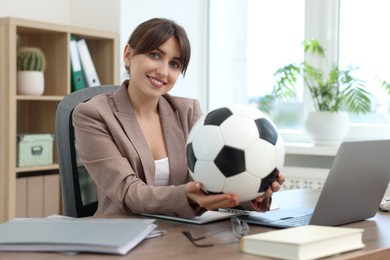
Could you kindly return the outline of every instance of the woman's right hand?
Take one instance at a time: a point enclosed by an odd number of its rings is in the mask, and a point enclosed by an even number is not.
[[[196,203],[201,207],[206,208],[204,209],[211,210],[221,208],[226,208],[238,206],[240,202],[238,196],[231,194],[224,193],[222,194],[216,194],[208,195],[203,192],[202,188],[202,184],[199,182],[191,182],[186,183],[186,188],[187,198],[192,201]]]

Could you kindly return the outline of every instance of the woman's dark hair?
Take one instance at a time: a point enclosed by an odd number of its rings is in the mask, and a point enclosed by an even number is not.
[[[178,40],[180,47],[180,60],[182,64],[182,68],[181,71],[184,76],[188,66],[190,58],[191,52],[190,43],[186,33],[183,27],[174,22],[174,21],[162,18],[154,18],[144,22],[137,26],[131,35],[128,41],[129,46],[134,50],[134,55],[141,54],[145,54],[160,47],[162,45],[169,39],[174,36]],[[128,67],[125,68],[128,70]]]

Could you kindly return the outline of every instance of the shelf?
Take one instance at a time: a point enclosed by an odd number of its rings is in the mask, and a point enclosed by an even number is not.
[[[19,167],[15,169],[16,173],[31,172],[48,171],[53,170],[57,170],[59,169],[59,165],[57,164],[53,164],[51,165],[34,166],[28,167]]]
[[[44,204],[47,199],[47,194],[54,198],[60,198],[59,169],[55,136],[53,144],[53,164],[33,167],[17,167],[17,134],[55,134],[55,113],[58,103],[71,92],[70,37],[75,34],[78,39],[85,38],[102,85],[113,84],[118,85],[119,77],[119,54],[118,50],[119,40],[118,34],[114,32],[107,32],[57,24],[9,17],[2,17],[0,21],[0,88],[0,145],[0,223],[15,218],[17,212],[18,217],[38,216],[29,214],[28,208],[32,209]],[[18,48],[27,46],[37,47],[42,50],[46,57],[46,70],[44,74],[45,89],[42,96],[17,95],[17,54]],[[49,210],[41,210],[42,218],[48,214],[60,214],[60,199],[53,199],[57,206]],[[50,192],[46,193],[41,191],[46,185]],[[24,206],[22,211],[17,209],[21,202]],[[40,193],[40,196],[32,196],[29,192]],[[31,206],[26,205],[31,202]]]
[[[60,101],[65,97],[63,96],[53,96],[49,95],[37,96],[31,96],[21,95],[17,95],[16,99],[18,100],[35,101]]]

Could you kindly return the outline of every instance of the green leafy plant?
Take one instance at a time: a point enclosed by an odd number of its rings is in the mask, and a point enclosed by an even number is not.
[[[317,39],[308,39],[303,42],[303,46],[305,54],[310,54],[314,57],[318,57],[320,62],[325,65],[321,67],[306,62],[288,64],[280,68],[275,72],[276,82],[273,88],[272,94],[264,98],[260,101],[259,105],[268,110],[271,102],[277,98],[288,99],[294,97],[297,91],[296,86],[300,79],[308,89],[313,100],[314,106],[317,111],[326,111],[331,112],[346,111],[355,114],[365,114],[371,110],[371,100],[372,96],[366,87],[363,81],[352,76],[352,72],[358,68],[350,67],[346,69],[341,69],[336,65],[331,65],[326,62],[325,51]]]
[[[382,80],[381,85],[386,91],[387,95],[390,95],[390,82],[386,81],[387,80]]]
[[[41,49],[40,49],[36,47],[22,47],[18,49],[17,58],[17,70],[22,71],[40,71],[44,72],[46,68],[46,59],[44,54]]]

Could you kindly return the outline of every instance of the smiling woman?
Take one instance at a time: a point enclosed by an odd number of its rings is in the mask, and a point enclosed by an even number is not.
[[[213,209],[239,206],[240,199],[234,194],[224,194],[206,195],[202,190],[202,183],[191,181],[188,172],[185,152],[186,140],[192,128],[202,113],[198,100],[175,96],[168,93],[174,86],[179,76],[186,73],[191,54],[190,43],[183,28],[172,20],[156,18],[145,21],[137,26],[126,44],[123,54],[124,63],[129,76],[115,92],[96,96],[85,103],[81,103],[74,109],[73,120],[76,136],[76,147],[81,160],[96,185],[99,201],[96,215],[109,214],[150,213],[191,218]],[[270,188],[252,200],[243,202],[241,206],[253,210],[262,210],[269,206],[271,193],[279,189],[284,177],[280,174]]]

